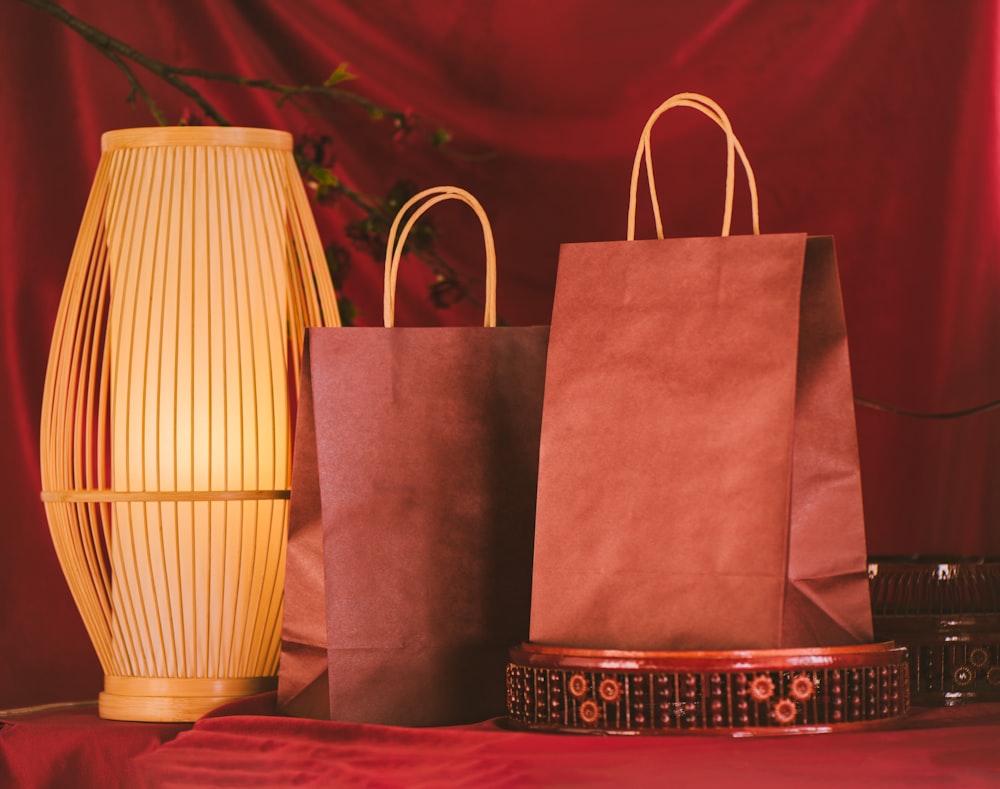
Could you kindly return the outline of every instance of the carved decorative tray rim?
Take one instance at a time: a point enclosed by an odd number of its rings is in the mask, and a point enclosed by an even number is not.
[[[906,649],[889,642],[846,646],[769,649],[672,651],[597,650],[526,643],[512,649],[507,670],[508,722],[513,728],[532,731],[626,735],[711,734],[739,737],[863,730],[894,725],[909,710],[909,681]]]

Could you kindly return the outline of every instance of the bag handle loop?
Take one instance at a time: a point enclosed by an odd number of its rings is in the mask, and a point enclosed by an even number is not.
[[[399,210],[391,225],[385,259],[385,276],[383,310],[384,327],[394,327],[395,311],[395,297],[398,269],[406,239],[416,222],[423,213],[438,203],[454,199],[469,205],[479,218],[483,230],[486,254],[486,285],[484,327],[495,327],[497,323],[496,302],[496,284],[497,278],[495,245],[492,229],[487,214],[478,200],[469,192],[459,187],[451,186],[440,186],[423,190],[409,199]],[[397,232],[406,212],[425,199],[424,203],[416,208],[403,226],[397,238]]]
[[[644,159],[656,226],[657,238],[664,239],[663,225],[655,187],[652,163],[650,137],[653,125],[664,112],[675,107],[688,107],[698,110],[716,122],[727,135],[727,158],[726,197],[723,222],[722,236],[730,235],[734,193],[734,173],[735,153],[739,156],[746,174],[751,198],[753,233],[759,235],[759,212],[757,188],[754,174],[743,147],[733,131],[730,120],[720,105],[703,94],[686,92],[677,94],[668,99],[652,113],[642,132],[634,161],[631,179],[627,239],[634,240],[637,191],[640,166],[640,162]]]

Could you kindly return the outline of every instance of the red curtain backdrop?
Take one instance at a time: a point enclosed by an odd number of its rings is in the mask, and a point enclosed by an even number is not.
[[[757,172],[764,232],[805,231],[836,236],[857,396],[894,410],[859,405],[858,420],[870,552],[1000,555],[1000,408],[983,408],[1000,400],[1000,43],[995,0],[920,2],[916,0],[546,0],[339,0],[147,0],[141,3],[65,0],[65,8],[153,57],[177,64],[301,83],[321,81],[342,61],[360,78],[353,86],[383,104],[409,108],[449,129],[456,142],[446,151],[393,143],[391,130],[348,112],[332,123],[275,109],[272,97],[243,89],[204,87],[217,105],[235,124],[332,129],[338,160],[359,189],[380,195],[400,176],[426,187],[451,182],[478,195],[494,222],[500,266],[499,311],[511,325],[548,322],[559,242],[623,239],[631,161],[644,119],[657,104],[679,90],[705,92],[726,107]],[[0,435],[4,440],[0,532],[0,707],[95,697],[101,673],[59,570],[39,498],[39,412],[49,341],[69,258],[105,130],[152,123],[146,111],[127,104],[128,85],[118,69],[56,20],[18,1],[0,5]],[[669,235],[713,235],[721,226],[724,144],[716,128],[692,112],[664,118],[654,135],[659,190]],[[400,297],[400,324],[478,322],[473,305],[435,311],[425,295],[431,277],[419,263],[407,262]],[[441,215],[439,248],[466,279],[477,280],[482,262],[478,227]],[[345,288],[369,326],[380,321],[381,267],[359,252]],[[342,237],[343,215],[324,207],[316,210],[325,239]],[[148,79],[173,120],[190,105]],[[739,196],[736,232],[748,232],[747,199]],[[642,228],[651,236],[650,211],[642,206]]]

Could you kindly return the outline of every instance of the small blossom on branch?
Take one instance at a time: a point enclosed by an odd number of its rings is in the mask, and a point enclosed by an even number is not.
[[[437,309],[446,309],[465,299],[468,295],[466,286],[454,277],[442,274],[438,274],[436,281],[429,288],[430,300]]]

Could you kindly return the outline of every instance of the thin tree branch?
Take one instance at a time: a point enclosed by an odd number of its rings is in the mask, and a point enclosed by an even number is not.
[[[231,125],[201,92],[192,86],[185,78],[192,78],[235,85],[278,94],[278,107],[293,96],[316,95],[337,101],[357,105],[375,119],[388,118],[398,126],[408,121],[404,112],[383,107],[358,94],[336,88],[334,84],[353,78],[343,65],[332,76],[333,84],[293,86],[276,82],[268,78],[250,78],[228,73],[211,71],[199,68],[174,66],[151,57],[85,22],[50,0],[20,0],[28,5],[44,12],[64,23],[124,70],[134,91],[140,95],[158,121],[163,116],[158,108],[154,111],[147,93],[138,86],[138,81],[131,70],[123,67],[123,59],[136,63],[192,100],[206,115],[220,125]]]
[[[113,62],[124,74],[132,89],[128,99],[133,102],[136,95],[140,98],[156,121],[159,126],[169,125],[165,115],[152,97],[146,90],[129,66],[113,52],[104,52],[105,56]]]
[[[231,125],[207,99],[196,89],[184,80],[175,76],[175,68],[152,58],[138,51],[121,41],[90,25],[49,0],[20,0],[27,4],[52,16],[68,26],[121,68],[123,59],[130,60],[140,65],[189,98],[209,117],[220,125],[226,126]],[[126,75],[131,75],[129,80],[134,90],[138,81],[128,69]],[[154,112],[154,117],[162,118],[162,113]]]

